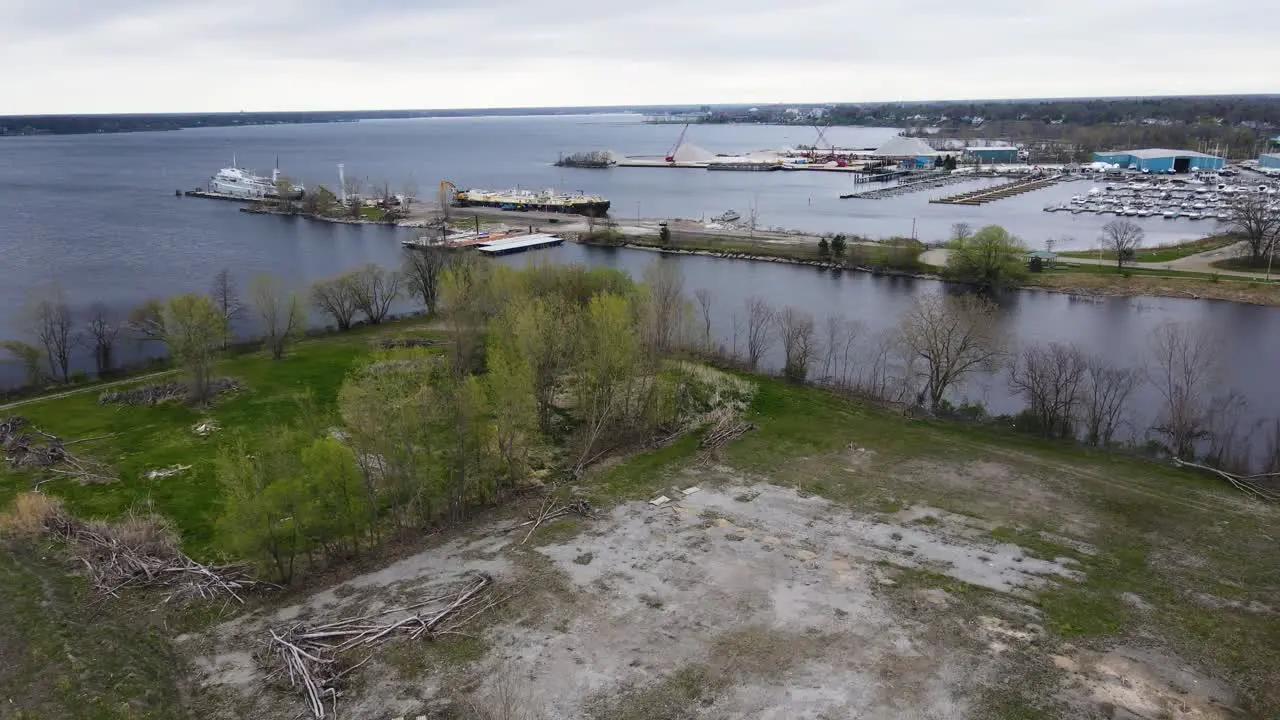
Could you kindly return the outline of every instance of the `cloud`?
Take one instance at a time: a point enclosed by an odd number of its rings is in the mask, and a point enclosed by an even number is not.
[[[1257,0],[1078,0],[1067,4],[1019,0],[900,0],[874,3],[855,0],[542,0],[430,0],[418,4],[386,0],[221,0],[215,3],[175,3],[162,0],[0,0],[0,67],[7,68],[0,93],[0,114],[56,112],[130,112],[528,106],[714,102],[785,102],[1259,92],[1272,92],[1280,53],[1264,22],[1257,22]]]

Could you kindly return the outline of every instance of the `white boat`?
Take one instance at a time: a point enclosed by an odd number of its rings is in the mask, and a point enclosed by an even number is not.
[[[1161,215],[1165,219],[1175,219],[1178,215],[1178,211],[1170,208],[1166,208]]]
[[[733,222],[739,220],[741,217],[739,213],[732,209],[730,209],[719,216],[713,218],[714,221],[719,222]]]
[[[234,161],[233,166],[219,170],[209,181],[209,188],[211,192],[240,198],[259,199],[279,197],[276,182],[280,179],[279,169],[274,169],[270,178],[254,175],[246,170],[234,166]],[[303,187],[291,184],[291,196],[296,197],[303,195]]]

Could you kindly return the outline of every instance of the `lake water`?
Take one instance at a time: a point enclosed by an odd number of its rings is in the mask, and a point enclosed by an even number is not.
[[[1097,216],[1042,212],[1042,207],[1088,190],[1089,183],[1071,183],[976,208],[930,205],[928,198],[960,191],[960,185],[875,201],[837,199],[855,187],[849,175],[810,172],[748,173],[658,169],[573,170],[552,167],[559,152],[606,150],[632,155],[666,153],[681,130],[678,126],[640,124],[628,116],[464,118],[228,128],[120,135],[0,138],[0,309],[0,337],[19,336],[13,311],[30,290],[57,280],[78,308],[96,300],[124,309],[147,297],[207,289],[214,274],[226,266],[241,280],[263,271],[300,284],[368,262],[397,265],[406,232],[387,227],[335,225],[240,213],[236,204],[174,197],[173,190],[194,188],[236,156],[240,164],[267,172],[278,154],[283,170],[307,184],[336,184],[336,163],[345,162],[348,175],[401,187],[410,182],[428,197],[443,178],[462,186],[581,189],[611,198],[615,215],[694,218],[757,205],[762,225],[883,236],[916,234],[925,241],[943,239],[952,223],[1002,224],[1037,246],[1047,237],[1074,237],[1058,247],[1090,247],[1105,220]],[[1146,337],[1166,319],[1200,324],[1223,334],[1223,384],[1248,394],[1251,421],[1280,415],[1280,384],[1273,375],[1280,352],[1280,310],[1220,302],[1142,298],[1083,303],[1061,295],[1025,292],[1005,298],[1002,319],[1017,342],[1060,341],[1136,366],[1146,362]],[[872,333],[889,327],[920,292],[937,292],[941,284],[772,264],[679,257],[689,291],[705,287],[714,291],[717,326],[727,341],[732,315],[750,295],[759,294],[774,304],[804,307],[820,318],[834,312],[862,322]],[[712,151],[728,153],[813,142],[814,130],[799,127],[693,126],[688,140]],[[638,274],[653,253],[564,246],[502,260],[518,264],[538,260],[617,266]],[[1198,237],[1212,229],[1202,223],[1141,218],[1150,244]],[[973,381],[963,393],[1001,413],[1017,409],[1002,376]],[[896,133],[893,129],[831,128],[826,136],[840,146],[873,146]],[[1144,427],[1156,410],[1152,391],[1143,389],[1136,425]],[[9,365],[0,381],[12,381],[17,370]]]

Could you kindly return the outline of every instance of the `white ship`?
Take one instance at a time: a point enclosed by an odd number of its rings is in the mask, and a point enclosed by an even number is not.
[[[233,166],[219,170],[210,180],[209,187],[211,192],[240,198],[257,199],[278,198],[277,183],[280,178],[279,168],[274,169],[270,178],[254,175],[246,170],[236,167],[233,158]],[[300,197],[304,192],[304,187],[292,184],[290,195],[294,198]]]

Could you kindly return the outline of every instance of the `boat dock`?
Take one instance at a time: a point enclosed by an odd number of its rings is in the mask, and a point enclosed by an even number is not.
[[[490,241],[479,246],[479,252],[489,256],[497,256],[516,253],[534,249],[559,245],[564,242],[563,238],[554,235],[538,233],[521,237]]]
[[[1064,175],[1055,175],[1050,177],[1016,180],[997,186],[963,193],[943,198],[931,199],[929,203],[977,206],[1041,189],[1054,184],[1063,179]]]
[[[266,202],[263,198],[252,198],[220,193],[211,192],[202,190],[189,190],[181,193],[183,196],[200,198],[213,199],[250,204]]]

